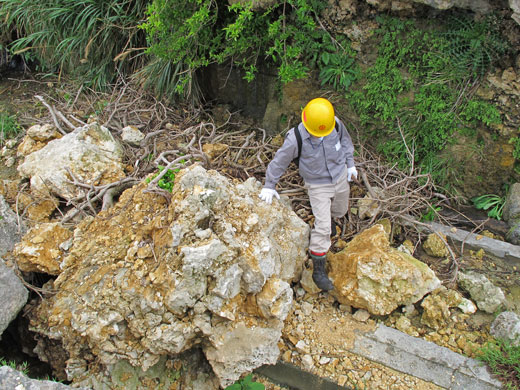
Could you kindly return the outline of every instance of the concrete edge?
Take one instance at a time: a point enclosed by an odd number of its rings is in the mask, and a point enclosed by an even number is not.
[[[510,264],[520,266],[520,246],[487,237],[482,235],[476,234],[457,228],[450,227],[430,221],[428,230],[431,232],[438,232],[443,234],[455,245],[460,245],[464,242],[464,249],[478,250],[482,249],[487,253],[494,256],[505,259]]]
[[[358,335],[351,352],[388,367],[450,390],[466,390],[470,389],[489,390],[502,389],[502,383],[491,377],[484,363],[464,356],[432,342],[411,336],[392,328],[379,324],[375,331]]]

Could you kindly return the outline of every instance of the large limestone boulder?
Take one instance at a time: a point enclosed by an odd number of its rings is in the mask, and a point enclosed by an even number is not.
[[[0,337],[11,321],[15,319],[20,310],[23,308],[27,301],[28,297],[28,292],[27,290],[13,270],[5,265],[4,261],[0,257]]]
[[[382,225],[378,224],[358,234],[340,253],[328,255],[330,266],[329,276],[332,280],[335,288],[332,292],[339,302],[357,308],[365,309],[374,315],[385,315],[390,313],[399,306],[413,304],[419,300],[428,293],[439,287],[441,283],[432,270],[425,264],[406,253],[401,252],[390,246],[387,234]]]
[[[0,366],[0,389],[25,390],[66,390],[71,389],[71,387],[61,383],[53,381],[32,379],[28,377],[23,373],[7,366]]]
[[[26,230],[25,225],[21,222],[21,226],[18,225],[19,222],[16,214],[11,209],[8,204],[4,199],[4,197],[0,195],[0,256],[3,256],[7,252],[12,250],[15,244],[19,241]]]
[[[146,182],[124,192],[115,206],[83,221],[77,226],[69,253],[62,264],[63,270],[54,283],[57,294],[43,301],[32,320],[32,325],[37,332],[60,341],[70,357],[67,361],[68,378],[77,384],[88,382],[87,367],[102,366],[99,371],[108,370],[122,360],[145,371],[157,364],[162,356],[174,356],[197,346],[201,347],[220,383],[224,387],[238,379],[240,375],[264,364],[275,364],[279,355],[278,343],[283,323],[292,306],[292,290],[289,283],[300,278],[306,256],[309,228],[287,205],[277,201],[269,205],[259,199],[260,183],[252,178],[243,183],[233,183],[216,172],[195,165],[180,172],[177,176],[170,203],[165,197],[146,191]]]
[[[51,140],[42,148],[26,156],[24,162],[17,167],[21,176],[30,178],[32,190],[42,193],[49,193],[70,200],[80,195],[82,189],[72,183],[74,178],[88,185],[101,185],[117,181],[125,176],[122,161],[122,148],[112,135],[108,129],[95,123],[78,128],[58,139]]]

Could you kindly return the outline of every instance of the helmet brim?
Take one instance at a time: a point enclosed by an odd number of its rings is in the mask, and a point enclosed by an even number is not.
[[[328,129],[321,132],[317,132],[311,129],[306,125],[305,116],[305,110],[302,110],[302,112],[301,116],[302,122],[306,130],[312,135],[316,137],[324,137],[328,135],[334,130],[335,126],[335,120],[332,125],[329,129]]]

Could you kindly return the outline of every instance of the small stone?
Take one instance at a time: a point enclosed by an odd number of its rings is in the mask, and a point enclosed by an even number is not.
[[[322,365],[328,364],[331,360],[332,359],[326,356],[321,356],[319,360],[319,364]]]
[[[309,316],[312,314],[313,310],[313,305],[307,302],[303,302],[302,305],[302,309],[303,313],[305,316]]]
[[[301,298],[302,297],[304,296],[306,292],[304,288],[298,287],[295,292],[296,292],[296,296]]]
[[[491,326],[491,333],[493,336],[513,342],[513,345],[520,345],[520,320],[519,316],[515,313],[511,311],[507,311],[499,314],[493,322]]]
[[[350,305],[344,304],[340,304],[339,307],[340,310],[345,313],[349,313],[350,314],[352,310],[352,307]]]
[[[349,378],[345,375],[340,375],[338,381],[338,385],[343,386],[346,384]]]
[[[295,348],[299,351],[297,352],[303,353],[307,353],[309,352],[309,348],[304,340],[300,340],[296,343]]]
[[[437,233],[434,233],[429,234],[427,240],[423,244],[423,249],[431,256],[442,258],[448,256],[449,252],[447,248],[445,242],[447,237],[441,233],[438,233],[442,236],[442,240]]]
[[[477,308],[475,304],[470,300],[466,298],[462,297],[462,302],[457,306],[463,313],[468,314],[472,314],[476,312],[477,310]]]
[[[310,355],[307,354],[302,357],[302,364],[304,369],[310,371],[315,367],[313,359],[311,355]]]
[[[370,313],[367,311],[363,309],[359,309],[361,310],[358,310],[353,314],[353,318],[358,321],[363,322],[367,322],[370,317]]]
[[[16,161],[14,157],[11,156],[9,157],[5,160],[5,165],[6,167],[10,167],[14,166]]]

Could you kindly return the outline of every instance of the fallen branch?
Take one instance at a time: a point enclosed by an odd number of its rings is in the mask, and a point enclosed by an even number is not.
[[[37,98],[48,110],[51,115],[51,116],[56,127],[63,135],[67,134],[61,127],[61,125],[59,123],[53,108],[44,100],[42,96],[36,95],[35,94],[35,98]]]

